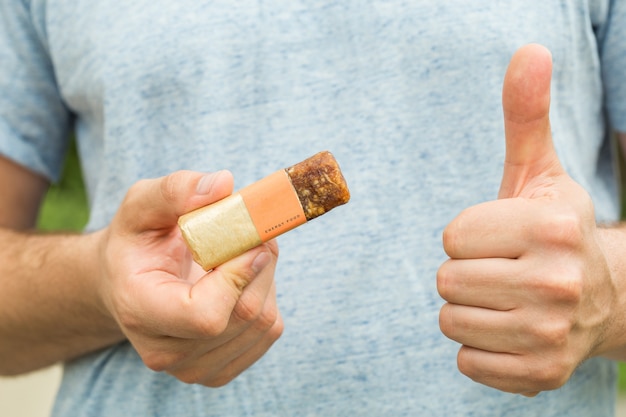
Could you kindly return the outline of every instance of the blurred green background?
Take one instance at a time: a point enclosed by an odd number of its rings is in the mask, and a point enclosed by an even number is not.
[[[58,230],[67,231],[80,231],[88,220],[88,213],[87,202],[78,158],[75,145],[72,143],[66,160],[62,178],[59,183],[49,189],[40,214],[38,225],[41,230],[52,231]],[[619,389],[621,394],[626,394],[626,364],[620,362],[619,369]]]
[[[61,180],[49,189],[39,214],[38,224],[39,230],[52,231],[58,230],[69,231],[80,231],[86,225],[88,218],[88,209],[86,195],[76,148],[74,141],[72,141],[65,163]]]

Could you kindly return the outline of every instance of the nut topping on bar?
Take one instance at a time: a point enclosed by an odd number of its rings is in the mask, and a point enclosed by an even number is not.
[[[350,194],[346,182],[336,161],[332,154],[327,151],[323,151],[297,164],[285,169],[297,194],[305,214],[307,221],[315,218],[340,205],[347,203],[350,198]]]

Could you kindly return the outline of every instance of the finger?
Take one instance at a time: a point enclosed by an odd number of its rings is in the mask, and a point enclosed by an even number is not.
[[[519,290],[523,285],[527,267],[519,260],[503,258],[485,258],[487,259],[447,260],[439,269],[437,275],[437,288],[441,297],[450,303],[468,306],[480,307],[495,310],[506,311],[517,307],[525,301],[524,293]]]
[[[128,294],[134,313],[144,321],[133,326],[132,321],[129,325],[136,328],[138,332],[192,339],[201,338],[213,338],[222,336],[229,323],[235,307],[238,303],[245,287],[260,275],[265,278],[263,284],[269,288],[272,284],[272,272],[277,259],[266,245],[262,245],[227,262],[207,274],[193,285],[183,280],[173,280],[165,272],[161,280],[155,271],[133,280],[132,294]],[[262,304],[258,306],[246,306],[249,311],[261,311]],[[267,268],[271,268],[264,275],[263,271]],[[236,333],[236,328],[230,330]]]
[[[523,336],[514,311],[500,311],[476,307],[470,307],[447,303],[441,309],[439,317],[439,325],[442,332],[445,336],[463,345],[490,352],[499,353],[521,353],[518,349],[527,343],[519,338]]]
[[[235,336],[231,339],[219,338],[213,340],[195,339],[185,339],[166,336],[157,337],[135,334],[131,341],[147,367],[157,372],[167,372],[188,383],[202,383],[223,371],[230,366],[230,362],[236,361],[239,356],[258,357],[262,356],[282,333],[283,325],[282,320],[279,315],[267,330],[260,325],[251,326]],[[248,355],[247,350],[253,350],[252,355]]]
[[[266,306],[271,299],[275,299],[275,283],[274,278],[278,255],[278,246],[275,240],[271,240],[263,245],[268,249],[271,260],[267,267],[263,268],[255,278],[246,286],[233,310],[231,317],[231,323],[247,323],[256,320],[259,316],[260,312],[257,306]],[[223,270],[225,266],[217,267]]]
[[[558,365],[552,366],[551,361],[539,362],[530,362],[527,356],[504,353],[494,353],[462,345],[457,357],[457,364],[460,372],[477,382],[506,392],[515,393],[531,396],[535,395],[540,391],[552,390],[561,387],[569,378],[571,371],[565,371]]]
[[[538,231],[545,226],[543,217],[538,214],[550,209],[539,204],[534,200],[516,198],[518,199],[503,199],[482,203],[465,210],[458,216],[443,230],[443,247],[449,257],[456,259],[491,258],[517,258],[527,251],[533,244],[532,239]]]
[[[225,367],[220,370],[217,374],[203,381],[202,384],[211,387],[219,387],[225,385],[251,366],[264,356],[282,334],[283,330],[283,322],[280,316],[273,327],[254,345],[254,349],[248,349],[241,355],[231,362]]]
[[[120,214],[123,224],[129,232],[138,232],[173,227],[181,215],[200,207],[213,203],[231,194],[233,189],[233,181],[232,174],[227,171],[206,174],[189,171],[179,171],[157,179],[148,179],[137,182],[129,191],[120,209]]]
[[[502,95],[506,143],[506,151],[503,177],[499,194],[500,199],[521,196],[532,196],[540,188],[546,177],[560,175],[563,171],[561,167],[552,142],[549,114],[550,104],[550,87],[552,68],[552,60],[550,52],[544,47],[536,44],[521,47],[512,58],[505,76]]]
[[[187,383],[197,383],[214,385],[222,385],[240,373],[261,357],[281,335],[283,330],[283,322],[274,302],[268,301],[261,316],[240,335],[214,348],[199,340],[202,355],[183,362],[169,372]],[[273,291],[274,297],[271,299],[275,301],[275,291]]]

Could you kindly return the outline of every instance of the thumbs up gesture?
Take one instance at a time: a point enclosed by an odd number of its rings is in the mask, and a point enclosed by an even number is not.
[[[603,245],[606,240],[596,225],[593,206],[589,195],[568,176],[561,165],[553,146],[549,119],[550,87],[552,65],[550,52],[539,45],[527,45],[516,52],[511,61],[504,81],[502,98],[505,122],[506,153],[499,199],[466,209],[448,225],[443,234],[444,249],[450,258],[439,269],[437,279],[439,293],[447,302],[440,311],[440,328],[445,335],[461,344],[457,362],[460,371],[475,381],[504,391],[532,396],[543,390],[555,389],[565,384],[579,364],[589,357],[605,353],[618,299]]]

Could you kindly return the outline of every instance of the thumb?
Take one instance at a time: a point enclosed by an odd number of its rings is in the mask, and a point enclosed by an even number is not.
[[[142,180],[134,184],[128,192],[118,213],[121,223],[129,231],[141,232],[147,230],[154,230],[171,227],[177,224],[178,217],[197,208],[213,203],[231,194],[233,190],[233,181],[232,174],[227,171],[220,171],[206,174],[190,171],[178,171],[164,177],[153,179]]]
[[[559,175],[563,172],[553,145],[549,118],[550,100],[550,86],[552,70],[552,55],[545,47],[536,44],[530,44],[519,49],[512,58],[504,79],[502,98],[506,144],[506,150],[503,176],[498,198],[536,195],[536,181]]]

